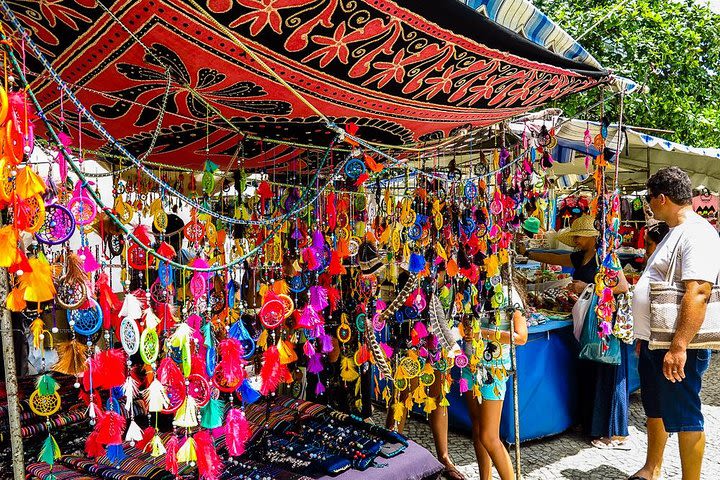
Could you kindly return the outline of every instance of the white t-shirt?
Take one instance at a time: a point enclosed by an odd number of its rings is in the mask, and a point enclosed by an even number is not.
[[[709,222],[694,212],[690,212],[683,223],[671,229],[650,258],[646,268],[635,287],[632,305],[635,337],[642,340],[650,340],[650,282],[664,281],[667,274],[672,254],[676,246],[679,253],[675,270],[675,282],[695,280],[707,281],[715,284],[720,270],[720,238],[717,232]]]

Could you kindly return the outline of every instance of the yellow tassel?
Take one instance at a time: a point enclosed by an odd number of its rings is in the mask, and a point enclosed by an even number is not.
[[[354,381],[359,378],[359,373],[355,368],[353,364],[353,360],[347,357],[343,357],[341,361],[341,378],[346,382],[350,382]]]
[[[383,389],[382,393],[382,397],[385,402],[386,408],[387,408],[391,399],[390,394],[390,390],[387,386]]]
[[[278,280],[273,283],[272,287],[273,291],[277,294],[287,295],[290,292],[289,287],[286,281],[284,280]]]
[[[32,272],[25,272],[20,278],[20,286],[25,289],[24,299],[29,302],[45,302],[53,299],[56,292],[52,277],[51,268],[44,256],[40,256],[37,258],[30,258],[28,261],[32,269]]]
[[[262,330],[261,334],[256,343],[257,346],[266,349],[267,347],[268,333],[269,332],[265,329]]]
[[[45,192],[46,188],[45,182],[32,170],[34,169],[27,167],[21,168],[17,168],[17,172],[15,184],[15,192],[20,198],[25,199],[29,198],[37,194],[41,194]]]
[[[450,404],[446,396],[443,394],[440,404],[441,407],[448,407]]]
[[[185,442],[179,449],[177,453],[177,461],[183,463],[196,462],[197,460],[196,445],[194,440],[191,436]]]
[[[405,406],[406,410],[410,411],[412,409],[413,405],[413,400],[412,396],[408,396],[405,400]]]
[[[424,403],[427,397],[427,395],[425,391],[425,387],[421,385],[416,388],[413,392],[412,398],[414,403],[419,404],[420,404]]]
[[[429,415],[432,412],[437,408],[436,400],[432,397],[427,397],[425,400],[423,409],[425,413]]]
[[[197,404],[195,400],[192,396],[188,395],[185,400],[176,413],[174,419],[173,424],[178,427],[187,428],[191,428],[198,425]]]
[[[292,344],[287,341],[279,340],[277,344],[279,354],[280,364],[286,365],[294,362],[298,360],[297,354],[296,354]]]
[[[393,418],[395,422],[401,422],[405,415],[405,408],[402,403],[398,402],[393,405]]]
[[[34,348],[38,349],[42,348],[43,343],[40,337],[45,329],[44,323],[41,317],[37,317],[30,325],[30,330],[33,336],[33,344]]]
[[[25,290],[18,288],[14,288],[7,297],[6,301],[6,305],[7,309],[13,312],[19,312],[23,311],[27,307],[27,303],[24,298]]]
[[[7,226],[0,228],[0,267],[9,267],[16,263],[17,259],[17,254],[18,232],[12,225],[7,225]]]

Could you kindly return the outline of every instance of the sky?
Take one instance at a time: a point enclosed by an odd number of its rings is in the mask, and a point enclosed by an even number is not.
[[[720,13],[720,0],[710,0],[710,6],[713,11],[717,13]]]

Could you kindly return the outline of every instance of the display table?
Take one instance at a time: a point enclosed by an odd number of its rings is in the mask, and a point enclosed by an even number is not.
[[[576,423],[578,415],[577,372],[577,362],[578,344],[573,335],[572,320],[550,320],[545,324],[529,327],[529,335],[527,344],[517,348],[517,357],[519,376],[518,386],[519,398],[520,440],[525,441],[561,433]],[[450,402],[449,417],[451,428],[458,428],[467,431],[471,431],[471,424],[465,400],[461,396],[455,381],[448,397]],[[507,393],[503,407],[500,430],[501,438],[511,443],[515,441],[512,378],[508,382]],[[639,389],[639,378],[637,372],[637,358],[634,354],[630,356],[629,374],[630,392]]]

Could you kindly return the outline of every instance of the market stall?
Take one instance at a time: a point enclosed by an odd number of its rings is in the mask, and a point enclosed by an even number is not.
[[[11,311],[27,338],[35,379],[19,397],[9,342],[5,344],[8,411],[15,478],[23,476],[21,421],[40,451],[27,473],[36,478],[116,478],[198,476],[209,480],[261,474],[278,478],[432,477],[440,468],[429,453],[398,433],[363,421],[373,414],[373,398],[385,403],[397,423],[414,407],[428,413],[449,404],[445,394],[429,396],[433,383],[477,393],[491,375],[506,380],[512,368],[497,360],[515,349],[492,339],[459,341],[458,331],[479,332],[481,323],[500,337],[500,313],[515,307],[503,293],[512,278],[513,244],[530,206],[547,197],[546,173],[555,136],[547,130],[517,138],[499,122],[560,97],[611,82],[607,72],[565,35],[566,49],[552,49],[510,31],[492,15],[479,15],[460,2],[295,2],[267,7],[256,2],[145,1],[105,3],[80,1],[22,6],[0,0],[6,22],[1,33],[7,75],[0,86],[1,147],[0,200],[8,221],[0,230],[0,264],[4,291],[3,338],[11,330]],[[606,188],[599,184],[598,216],[609,221],[604,235],[615,239],[615,211]],[[542,350],[540,328],[513,368],[522,376]],[[83,423],[67,446],[62,426]],[[606,269],[619,267],[610,249]]]

